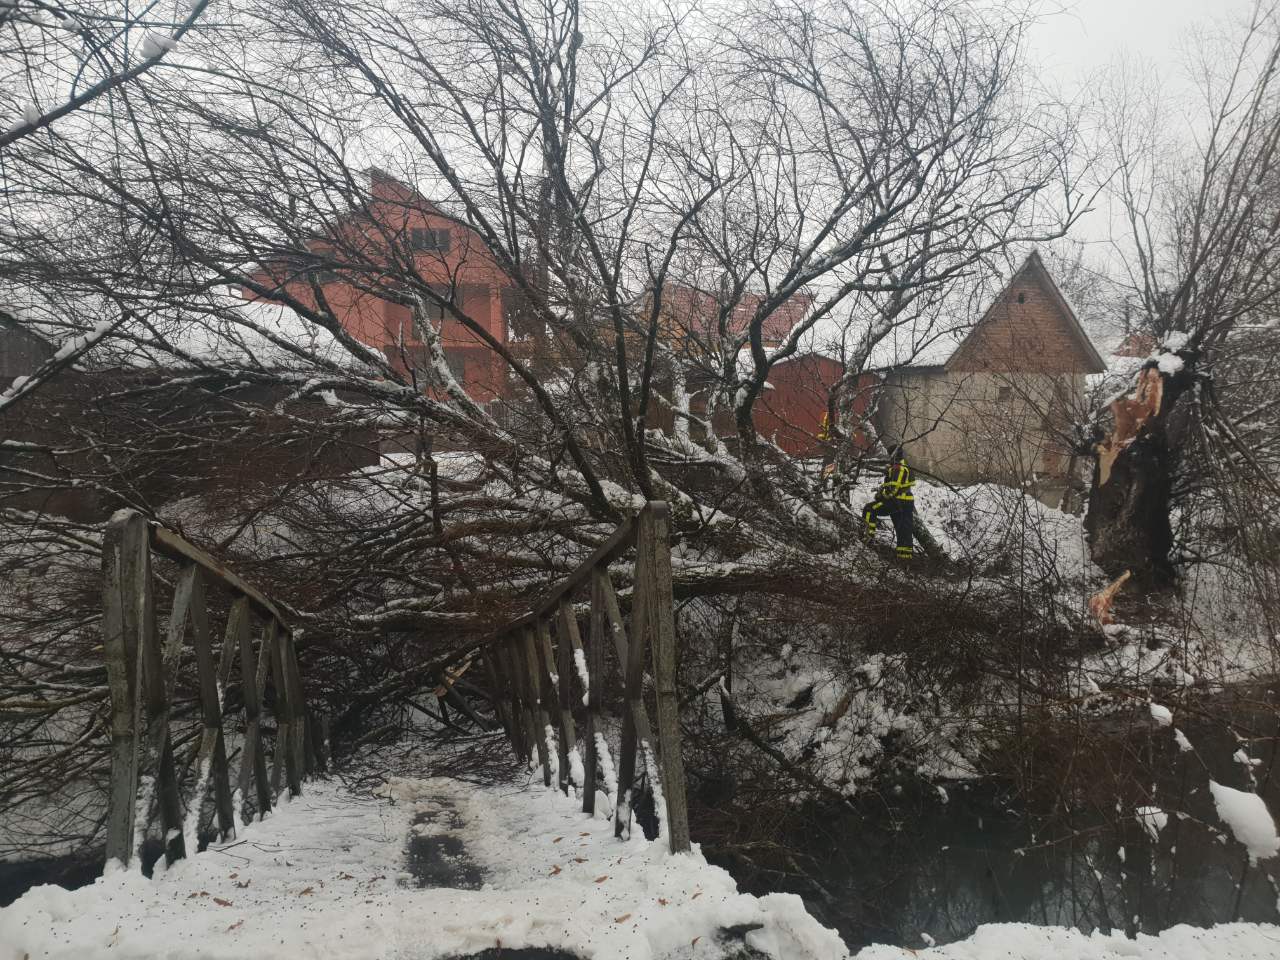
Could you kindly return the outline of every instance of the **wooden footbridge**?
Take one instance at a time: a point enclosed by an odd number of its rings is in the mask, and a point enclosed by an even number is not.
[[[110,520],[104,542],[104,644],[111,698],[112,761],[107,818],[107,859],[126,864],[140,856],[144,837],[156,826],[169,864],[195,852],[188,845],[206,819],[223,842],[234,837],[237,827],[269,812],[283,789],[298,796],[307,777],[325,772],[330,761],[328,725],[322,712],[310,707],[307,678],[298,657],[294,631],[276,603],[198,547],[135,511],[120,511]],[[571,574],[556,584],[523,615],[465,653],[466,661],[483,663],[496,713],[516,757],[540,764],[545,785],[581,793],[583,810],[594,813],[598,785],[615,779],[602,705],[617,700],[623,704],[616,780],[615,834],[626,832],[639,785],[644,782],[656,800],[660,830],[673,853],[689,849],[676,684],[668,505],[653,501],[623,521],[610,538]],[[170,729],[170,707],[180,672],[194,659],[202,726],[192,770],[182,773]],[[157,631],[155,554],[177,563],[165,636]],[[629,624],[623,617],[608,567],[633,551],[635,572]],[[220,643],[215,646],[209,591],[218,591],[227,610]],[[647,677],[652,677],[657,722],[651,722],[644,696]],[[620,696],[606,696],[610,676],[620,677]],[[238,769],[232,770],[230,742],[239,750]],[[605,669],[610,650],[617,659],[616,673]]]

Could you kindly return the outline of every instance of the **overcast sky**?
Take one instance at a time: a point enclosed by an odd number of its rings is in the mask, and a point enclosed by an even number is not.
[[[1124,53],[1138,56],[1150,61],[1158,68],[1163,80],[1181,81],[1179,47],[1185,44],[1193,28],[1222,26],[1243,20],[1252,6],[1251,0],[1060,0],[1068,10],[1037,25],[1032,34],[1033,48],[1047,78],[1056,79],[1066,88],[1077,88],[1082,81]]]

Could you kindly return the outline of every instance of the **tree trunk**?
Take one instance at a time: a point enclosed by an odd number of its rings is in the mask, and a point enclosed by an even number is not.
[[[1134,393],[1111,403],[1114,424],[1111,434],[1094,447],[1094,468],[1085,523],[1092,560],[1114,579],[1130,570],[1134,584],[1143,590],[1161,590],[1174,586],[1175,572],[1171,556],[1173,535],[1170,517],[1173,479],[1185,430],[1185,411],[1179,401],[1193,379],[1187,369],[1169,377],[1151,365],[1139,373]]]

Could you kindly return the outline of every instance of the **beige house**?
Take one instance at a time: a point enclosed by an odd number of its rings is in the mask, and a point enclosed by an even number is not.
[[[956,484],[990,481],[1019,486],[1056,506],[1069,488],[1072,470],[1070,428],[1083,410],[1086,376],[1104,371],[1107,367],[1037,254],[1033,252],[967,335],[934,344],[904,362],[885,365],[873,422],[885,443],[903,442],[910,462],[922,472]]]

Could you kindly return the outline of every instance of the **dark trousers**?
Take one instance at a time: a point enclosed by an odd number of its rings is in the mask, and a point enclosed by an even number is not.
[[[868,535],[873,536],[877,529],[877,517],[887,516],[891,519],[896,535],[896,553],[899,558],[910,559],[913,554],[913,501],[891,500],[874,500],[864,508],[863,515]]]

